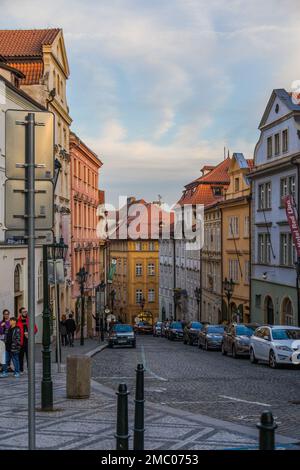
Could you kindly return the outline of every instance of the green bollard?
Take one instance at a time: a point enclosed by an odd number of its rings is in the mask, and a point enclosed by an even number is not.
[[[275,450],[275,429],[277,428],[277,424],[275,422],[271,411],[266,411],[261,414],[261,421],[256,425],[259,430],[259,450]]]
[[[117,428],[115,438],[116,436],[116,450],[128,450],[129,446],[128,441],[129,441],[128,426],[128,396],[129,392],[127,390],[127,384],[119,384],[117,395]]]
[[[145,403],[144,396],[144,368],[143,364],[138,364],[136,371],[136,384],[135,407],[135,415],[134,438],[134,450],[144,450],[144,401]]]

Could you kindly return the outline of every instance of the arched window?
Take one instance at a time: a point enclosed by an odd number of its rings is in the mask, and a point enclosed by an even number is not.
[[[266,320],[268,324],[273,325],[274,323],[274,307],[272,298],[269,296],[268,295],[265,299],[265,314]]]
[[[282,322],[284,325],[294,325],[294,321],[293,308],[291,300],[289,298],[285,298],[282,304],[282,310],[281,314]]]
[[[43,262],[41,261],[39,265],[38,272],[38,300],[42,300],[43,298]]]
[[[21,267],[18,263],[18,265],[16,265],[14,273],[14,292],[16,293],[21,291]]]

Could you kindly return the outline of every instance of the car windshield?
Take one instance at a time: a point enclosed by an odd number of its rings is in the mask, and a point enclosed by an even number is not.
[[[175,329],[182,329],[182,324],[179,322],[175,322],[173,323],[172,323],[171,327]]]
[[[300,329],[273,329],[272,331],[272,335],[274,340],[299,340],[300,338]]]
[[[247,336],[249,337],[253,335],[255,329],[253,326],[253,328],[248,326],[242,325],[240,325],[236,327],[236,334],[239,336]]]
[[[195,322],[191,323],[191,328],[194,329],[200,329],[202,328],[202,324],[198,322]]]
[[[113,326],[113,330],[117,332],[131,332],[132,330],[132,326],[128,325],[120,324]]]
[[[216,334],[214,333],[222,334],[224,331],[224,326],[211,326],[207,328],[207,333],[212,333]]]

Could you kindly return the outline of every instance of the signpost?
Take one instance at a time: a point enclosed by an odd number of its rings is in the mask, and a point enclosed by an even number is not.
[[[54,117],[52,113],[46,112],[36,112],[20,110],[6,110],[6,174],[7,180],[5,184],[5,219],[6,227],[9,231],[8,236],[23,238],[27,241],[28,249],[28,309],[29,313],[28,338],[28,444],[30,450],[34,450],[36,445],[35,438],[35,342],[34,337],[35,315],[35,248],[36,228],[43,230],[53,230],[53,186],[52,179],[54,175],[54,155],[53,151],[54,127]]]

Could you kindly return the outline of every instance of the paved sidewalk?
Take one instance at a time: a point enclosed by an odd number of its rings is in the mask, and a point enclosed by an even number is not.
[[[65,365],[62,365],[62,372],[58,374],[53,366],[53,375],[55,412],[42,412],[37,409],[36,418],[36,435],[37,449],[78,449],[111,450],[115,449],[116,408],[116,396],[113,390],[92,380],[92,396],[86,400],[70,400],[66,398],[65,385],[66,380],[65,371]],[[258,433],[255,427],[253,429],[200,415],[191,414],[181,410],[146,402],[145,407],[145,447],[148,451],[152,449],[171,450],[206,450],[256,448],[257,444]],[[5,379],[0,379],[0,386],[2,402],[0,410],[0,449],[27,449],[27,375],[25,374],[19,379],[15,379],[11,376]],[[134,407],[134,397],[129,394],[129,405],[130,449],[132,445]],[[292,448],[295,440],[277,435],[277,448]],[[40,407],[41,364],[37,364],[36,369],[37,383],[37,407]],[[87,353],[91,356],[96,349],[89,348],[87,343]],[[73,347],[72,352],[77,353],[78,349]]]
[[[67,355],[72,354],[70,355],[79,354],[87,354],[93,351],[97,353],[98,348],[104,346],[102,345],[107,343],[100,342],[98,337],[93,338],[88,338],[84,340],[84,345],[80,347],[80,340],[78,339],[74,341],[74,347],[65,346],[61,348],[62,354],[62,363],[65,363]],[[42,344],[36,344],[35,346],[36,362],[38,363],[42,363]],[[55,341],[51,346],[52,353],[51,358],[52,363],[56,363],[56,358]]]

